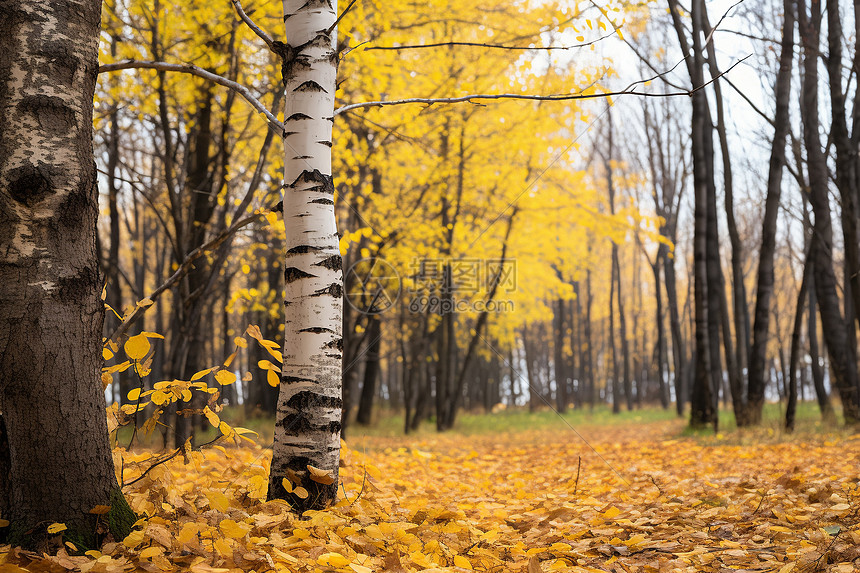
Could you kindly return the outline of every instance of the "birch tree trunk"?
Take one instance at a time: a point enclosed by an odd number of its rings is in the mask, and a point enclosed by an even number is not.
[[[112,463],[100,374],[104,310],[99,294],[102,283],[96,241],[98,198],[93,150],[92,117],[101,4],[100,0],[70,0],[66,2],[27,1],[0,2],[0,404],[7,432],[0,477],[0,506],[10,510],[3,518],[11,521],[10,542],[35,546],[45,534],[44,526],[53,522],[67,523],[69,537],[91,548],[95,544],[94,519],[88,512],[98,505],[113,505],[127,519],[134,519],[119,490]],[[112,532],[121,539],[129,531],[130,522]]]
[[[286,92],[285,117],[285,171],[283,193],[283,210],[287,232],[285,272],[285,337],[282,377],[278,402],[268,497],[288,500],[298,512],[326,507],[335,501],[337,492],[342,400],[342,265],[334,214],[334,190],[331,169],[332,130],[337,60],[333,33],[336,16],[336,0],[284,0],[286,44],[276,43],[283,56],[283,79]],[[290,493],[284,488],[284,477],[294,486],[304,488],[309,495]],[[311,471],[312,466],[328,474],[317,478]]]

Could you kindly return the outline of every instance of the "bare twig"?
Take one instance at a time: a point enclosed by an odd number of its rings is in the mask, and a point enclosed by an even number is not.
[[[729,72],[753,54],[749,54],[736,62],[724,72],[699,86],[690,90],[662,93],[638,92],[632,89],[619,91],[588,94],[581,93],[575,94],[559,94],[541,95],[519,94],[473,94],[462,96],[446,98],[408,98],[397,100],[385,100],[348,104],[333,111],[335,116],[355,109],[410,104],[426,104],[430,105],[442,103],[446,104],[459,103],[474,103],[474,100],[512,100],[555,101],[582,100],[630,95],[642,97],[662,98],[667,97],[690,96],[705,88]]]
[[[477,42],[454,41],[415,45],[387,46],[371,46],[366,48],[362,51],[381,50],[396,50],[419,49],[443,47],[478,47],[494,49],[515,50],[548,50],[546,51],[555,50],[565,51],[585,47],[589,47],[618,33],[614,31],[610,33],[588,42],[566,46],[514,46],[502,44],[481,43]]]
[[[264,41],[270,50],[274,52],[274,42],[273,38],[259,27],[245,12],[242,7],[240,0],[231,0],[235,10],[244,23],[259,37]]]
[[[352,0],[345,10],[340,14],[335,21],[326,31],[327,34],[330,34],[343,18],[350,10],[354,6],[358,0]]]
[[[275,129],[279,136],[284,132],[284,125],[243,85],[203,69],[193,64],[174,64],[157,61],[145,61],[130,60],[122,62],[101,65],[98,73],[105,73],[128,69],[153,69],[157,70],[184,73],[203,78],[233,90],[241,96],[261,114],[265,117],[270,128]]]
[[[578,460],[576,477],[574,486],[573,495],[576,495],[578,487],[579,477],[580,479],[581,461],[581,456],[578,456]]]
[[[246,217],[234,223],[211,240],[190,252],[172,275],[147,297],[150,301],[155,302],[159,296],[169,289],[180,280],[190,271],[194,261],[207,252],[215,248],[237,231],[262,217],[262,212]],[[150,305],[145,306],[137,306],[133,312],[110,334],[110,339],[116,343],[145,312]]]
[[[134,484],[141,480],[148,475],[148,473],[156,467],[169,461],[177,456],[184,451],[184,447],[179,447],[172,453],[157,460],[151,465],[139,476],[133,480],[127,483],[123,483],[120,487],[124,488]]]
[[[729,7],[714,27],[710,31],[705,40],[704,46],[707,46],[711,41],[713,37],[714,33],[719,27],[731,11],[746,0],[738,0],[736,3]]]

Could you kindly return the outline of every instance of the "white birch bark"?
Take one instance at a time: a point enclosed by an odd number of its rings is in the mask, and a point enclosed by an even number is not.
[[[286,99],[284,120],[285,166],[283,208],[286,230],[284,364],[279,395],[269,487],[269,498],[286,498],[298,511],[323,508],[336,500],[340,442],[342,343],[341,333],[342,269],[334,211],[334,192],[331,169],[332,130],[337,61],[335,47],[336,0],[284,0],[286,44],[275,43],[284,60],[283,71]],[[282,484],[286,477],[294,487],[302,486],[308,493],[307,497],[287,492]],[[313,478],[309,466],[325,471],[329,475]]]

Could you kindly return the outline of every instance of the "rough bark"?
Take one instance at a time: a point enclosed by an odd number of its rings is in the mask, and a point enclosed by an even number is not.
[[[843,414],[847,424],[860,423],[860,401],[858,397],[858,381],[856,361],[848,342],[847,326],[841,312],[837,288],[837,281],[833,266],[833,237],[832,220],[828,198],[828,171],[819,136],[820,124],[818,106],[818,60],[820,37],[821,11],[820,0],[810,0],[811,14],[807,15],[805,0],[798,0],[798,21],[804,50],[801,95],[801,113],[808,159],[809,185],[809,198],[815,217],[809,256],[814,263],[814,281],[817,301],[822,322],[825,343],[829,354],[834,383],[843,404]]]
[[[100,1],[91,0],[46,3],[32,1],[0,2],[0,246],[0,404],[8,436],[8,474],[1,477],[8,498],[0,504],[9,508],[13,543],[33,544],[48,523],[65,522],[70,536],[90,547],[96,542],[90,510],[99,505],[112,505],[128,519],[132,514],[118,490],[108,441],[104,396],[100,379],[103,312],[96,234],[98,200],[92,138],[92,106],[97,70],[97,46],[100,22]],[[128,532],[129,522],[114,530],[115,537]]]
[[[283,207],[286,229],[284,358],[276,420],[268,497],[288,500],[297,512],[323,508],[334,502],[337,496],[342,402],[342,320],[343,272],[334,212],[334,190],[331,169],[331,140],[337,64],[334,27],[337,17],[336,3],[332,0],[309,2],[302,0],[284,0],[286,43],[276,43],[283,59],[283,79],[286,93],[285,118],[285,166]],[[309,465],[327,472],[329,484],[313,481]],[[306,498],[286,492],[284,479],[310,493]]]
[[[832,0],[826,0],[828,56],[825,60],[828,75],[831,113],[831,136],[836,152],[835,180],[841,199],[841,221],[844,240],[844,290],[846,294],[846,311],[853,307],[854,312],[846,312],[846,322],[851,328],[849,339],[855,343],[854,318],[860,323],[860,272],[860,191],[860,160],[858,156],[858,123],[860,119],[856,108],[858,101],[854,102],[855,110],[853,138],[849,131],[846,107],[846,95],[843,89],[843,30],[839,2]],[[853,75],[860,71],[860,64],[855,55],[851,63]],[[855,32],[860,30],[860,24],[855,22]],[[855,20],[857,15],[855,1]]]
[[[714,253],[714,247],[718,247],[716,232],[715,202],[715,189],[713,177],[713,128],[706,91],[701,89],[692,95],[692,144],[694,187],[694,233],[693,246],[695,341],[696,357],[691,399],[691,411],[690,426],[695,427],[713,426],[716,430],[718,422],[716,399],[719,388],[719,306],[718,288],[708,288],[715,282],[713,262],[719,262],[718,253]],[[703,60],[701,41],[701,4],[696,0],[692,6],[692,49],[688,40],[685,26],[681,19],[681,9],[678,0],[668,0],[674,28],[686,60],[687,69],[693,86],[704,84]]]
[[[746,417],[749,424],[757,424],[761,422],[766,382],[765,373],[769,335],[770,310],[774,289],[774,255],[776,248],[777,219],[781,194],[783,169],[786,162],[786,139],[790,128],[789,105],[793,64],[795,16],[794,11],[795,0],[783,0],[784,18],[779,69],[774,87],[776,104],[775,126],[769,164],[758,271],[752,345],[750,349],[749,360],[747,412]]]
[[[713,33],[707,14],[707,10],[702,2],[699,6],[703,29],[710,39],[706,46],[709,72],[713,82],[714,99],[716,111],[716,130],[720,146],[723,172],[723,185],[725,193],[725,209],[727,229],[731,246],[731,254],[734,339],[733,345],[725,285],[721,272],[720,289],[720,305],[722,329],[722,338],[733,408],[738,425],[746,425],[746,396],[743,377],[749,349],[749,316],[743,270],[743,248],[734,213],[734,187],[732,166],[720,78],[720,71],[717,64]]]

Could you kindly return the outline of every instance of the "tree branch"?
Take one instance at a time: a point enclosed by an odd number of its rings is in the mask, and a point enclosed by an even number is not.
[[[335,21],[326,31],[327,34],[330,34],[356,3],[359,0],[352,0],[345,10],[340,14]]]
[[[190,271],[195,261],[207,252],[217,247],[229,237],[241,229],[262,217],[264,213],[256,213],[234,223],[211,240],[190,252],[172,275],[146,298],[154,303],[160,295],[171,288]],[[129,329],[146,311],[151,305],[137,306],[132,312],[111,334],[109,339],[118,344],[119,340]]]
[[[274,49],[274,42],[273,38],[254,23],[242,8],[240,0],[231,0],[235,10],[244,23],[260,38],[261,38],[266,44],[271,52],[276,53]]]
[[[496,49],[515,50],[562,50],[562,51],[591,46],[618,33],[614,30],[612,33],[600,37],[592,41],[568,46],[513,46],[501,44],[495,44],[472,42],[454,41],[415,45],[389,46],[369,46],[362,51],[381,50],[396,50],[417,49],[443,47],[479,47]]]
[[[98,73],[105,73],[128,69],[153,69],[157,70],[184,73],[203,78],[233,90],[241,96],[267,120],[269,127],[273,129],[277,128],[276,133],[281,136],[284,131],[284,126],[257,98],[253,96],[248,88],[238,83],[203,69],[192,64],[174,64],[156,61],[143,61],[130,60],[122,62],[101,65]]]
[[[408,98],[397,100],[384,100],[351,104],[340,107],[333,112],[335,116],[357,109],[375,107],[422,103],[431,105],[439,103],[473,103],[473,100],[518,100],[551,101],[583,100],[630,95],[657,98],[685,96],[689,97],[730,72],[735,67],[753,55],[749,54],[736,62],[724,72],[691,90],[661,93],[638,92],[632,89],[627,89],[620,91],[596,93],[592,94],[553,94],[547,95],[509,94],[473,94],[462,96],[446,98]],[[630,85],[635,86],[638,82]]]

